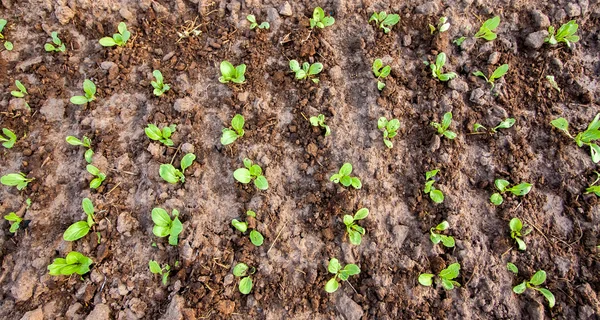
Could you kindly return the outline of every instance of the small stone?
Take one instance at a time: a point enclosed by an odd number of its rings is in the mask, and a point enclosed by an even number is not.
[[[476,43],[476,39],[473,37],[467,37],[461,44],[461,49],[466,52],[467,52],[471,51],[474,47]]]
[[[416,7],[415,12],[415,13],[419,14],[430,15],[438,11],[438,7],[436,3],[434,1],[430,1],[420,5]]]
[[[537,49],[541,48],[542,47],[544,43],[544,39],[548,36],[548,32],[545,30],[542,30],[535,32],[528,35],[525,41],[525,45],[530,48]]]
[[[402,39],[403,46],[407,47],[411,45],[412,43],[412,39],[410,35],[408,34],[407,34],[403,36]]]
[[[336,304],[336,310],[342,315],[344,319],[349,320],[357,320],[361,319],[364,313],[361,306],[350,298],[345,293],[341,292],[337,295]]]
[[[477,89],[472,90],[470,97],[470,101],[476,103],[476,104],[481,105],[485,104],[485,99],[483,98],[485,94],[485,92],[484,90],[480,88],[475,88]]]
[[[36,309],[35,310],[26,312],[21,319],[22,320],[42,320],[44,319],[44,315],[41,307],[40,307]]]
[[[110,320],[110,308],[108,305],[104,304],[100,303],[102,304],[97,304],[90,314],[86,317],[86,320]]]
[[[234,278],[233,274],[229,274],[227,275],[226,275],[223,282],[223,286],[226,287],[232,284],[234,280]]]
[[[342,70],[340,66],[337,65],[329,69],[329,75],[335,83],[336,82],[343,81],[343,75]]]
[[[278,13],[284,16],[292,16],[293,14],[292,8],[290,4],[287,1],[281,5]]]
[[[104,70],[109,70],[114,66],[117,64],[111,61],[103,61],[102,63],[101,61],[100,67]]]
[[[122,234],[126,236],[131,236],[130,232],[135,228],[137,227],[138,223],[136,219],[132,217],[130,213],[126,212],[123,212],[119,214],[117,221],[117,231]]]
[[[571,2],[567,4],[565,11],[567,15],[571,18],[576,17],[581,15],[581,7],[576,3]]]
[[[459,78],[455,78],[448,82],[448,87],[459,92],[464,92],[468,91],[468,85],[463,79]]]
[[[62,121],[64,117],[65,109],[65,101],[61,99],[48,98],[43,104],[40,109],[40,113],[45,116],[46,120],[50,122]]]
[[[441,145],[441,141],[440,136],[436,134],[436,135],[433,136],[431,141],[430,144],[430,148],[429,148],[431,152],[434,152],[439,149]]]
[[[249,96],[249,92],[242,92],[238,94],[237,97],[240,102],[242,102],[242,103],[247,101]]]
[[[58,5],[55,10],[55,14],[60,24],[64,25],[68,23],[74,17],[75,13],[71,8],[66,5]]]
[[[501,56],[502,55],[498,52],[493,52],[488,58],[488,64],[494,65],[498,63]]]
[[[278,30],[280,25],[281,25],[282,21],[277,10],[278,9],[276,9],[272,7],[267,9],[267,20],[270,24],[270,28],[274,30]]]
[[[148,146],[147,150],[154,158],[158,158],[162,155],[163,151],[163,149],[160,144],[154,143],[150,143]]]
[[[131,12],[127,9],[124,7],[119,10],[119,13],[123,19],[127,20],[127,22],[133,23],[135,22],[135,18]]]
[[[307,152],[311,155],[315,157],[317,156],[318,148],[314,143],[310,143],[307,147]]]
[[[195,149],[194,145],[189,143],[184,143],[181,147],[182,152],[187,154],[188,153],[194,153]]]
[[[179,295],[175,295],[172,299],[168,306],[167,310],[161,319],[164,320],[181,320],[183,319],[182,310],[184,307],[185,303],[184,299],[180,296]]]
[[[17,302],[27,301],[31,298],[33,294],[33,290],[37,282],[37,278],[32,269],[26,269],[21,271],[16,281],[11,288],[11,294]]]
[[[217,310],[220,314],[225,315],[230,315],[234,312],[235,308],[235,302],[227,300],[220,300],[217,306]]]
[[[174,104],[174,109],[179,112],[183,113],[192,111],[195,107],[195,105],[193,101],[189,98],[183,98],[181,99],[177,99]]]
[[[539,10],[535,10],[531,13],[534,23],[534,27],[537,29],[547,29],[550,25],[550,21],[547,15],[546,15]]]

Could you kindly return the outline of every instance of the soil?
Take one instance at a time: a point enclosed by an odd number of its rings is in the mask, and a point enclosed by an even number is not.
[[[556,1],[326,1],[318,4],[337,19],[333,27],[310,31],[308,20],[316,3],[290,1],[291,17],[279,1],[177,1],[1,0],[0,15],[9,21],[3,34],[14,43],[14,51],[0,51],[0,125],[18,133],[17,145],[0,153],[1,174],[20,171],[35,179],[24,191],[0,187],[0,213],[20,210],[28,197],[32,207],[19,211],[28,223],[15,234],[8,233],[9,222],[0,221],[0,319],[374,319],[599,319],[600,259],[599,251],[600,203],[594,194],[583,194],[598,170],[588,153],[550,125],[552,118],[568,118],[572,132],[581,132],[599,111],[600,7],[596,0]],[[554,26],[576,18],[581,38],[571,51],[563,45],[533,49],[525,45],[528,34],[547,28],[546,14]],[[177,247],[152,235],[151,209],[179,209],[184,228]],[[74,250],[93,258],[92,271],[84,276],[52,277],[46,269],[52,260]],[[77,242],[64,242],[61,235],[69,225],[84,218],[80,201],[89,196],[98,210],[96,230]],[[93,163],[109,176],[99,189],[90,190],[83,148],[66,144],[66,135],[91,137],[95,153]],[[454,262],[460,262],[459,288],[447,292],[439,286],[425,287],[416,282],[420,273],[437,271]],[[235,182],[232,173],[246,156],[262,166],[270,186],[266,192]],[[360,266],[361,272],[332,295],[324,292],[331,257]],[[186,171],[186,183],[171,186],[159,177],[159,164],[172,162],[178,167],[183,152],[195,152],[198,161]],[[499,208],[488,202],[496,178],[535,184],[525,197],[508,196]],[[549,275],[545,285],[557,298],[552,310],[540,294],[532,290],[517,296],[511,288],[542,268]],[[360,223],[367,231],[360,247],[349,244],[341,217],[366,206],[371,214]],[[289,59],[324,63],[319,84],[295,80],[288,67]],[[231,219],[244,217],[246,210],[257,211],[256,227],[266,239],[260,248],[231,226]],[[237,112],[246,118],[246,135],[229,147],[220,145],[220,132]],[[248,66],[244,85],[220,84],[218,71],[221,60]],[[172,149],[149,140],[143,132],[146,124],[177,125]],[[238,261],[256,267],[251,294],[241,295],[231,271]],[[449,55],[445,69],[459,74],[447,84],[434,80],[423,61],[431,61],[442,51]],[[386,149],[376,125],[380,116],[399,119],[402,126],[392,149]],[[126,22],[133,36],[125,48],[102,48],[97,39],[115,32],[120,21]],[[328,180],[347,161],[364,184],[361,190],[346,189]],[[534,229],[525,239],[527,251],[518,251],[509,235],[508,220],[517,216]],[[450,249],[430,243],[429,228],[447,219],[457,247]],[[445,192],[445,201],[437,206],[422,192],[426,170],[441,169],[435,186]],[[382,10],[400,14],[401,20],[388,35],[367,22],[372,13]],[[494,15],[502,16],[496,41],[471,38],[481,23]],[[454,117],[451,129],[459,134],[455,140],[441,139],[429,124],[451,110]],[[81,93],[83,79],[91,79],[98,87],[97,100],[85,106],[72,105],[68,98]],[[370,64],[378,57],[393,68],[382,92],[378,92]],[[488,74],[505,62],[511,67],[492,92],[482,78],[471,76],[476,69]],[[493,134],[469,134],[475,121],[491,128],[508,116],[516,118],[516,126]],[[153,96],[150,84],[153,69],[160,69],[172,89],[160,97]],[[148,260],[173,266],[167,286],[148,270]],[[68,48],[66,53],[46,53],[42,48],[55,30]],[[328,137],[308,122],[307,117],[323,113],[333,133]],[[428,25],[442,16],[447,16],[452,25],[447,33],[430,35]],[[269,30],[250,31],[245,16],[251,13],[272,25]],[[18,79],[30,92],[23,101],[9,95]],[[196,26],[201,34],[182,38],[177,34]],[[562,91],[555,91],[544,78],[553,74]],[[507,261],[518,265],[518,277],[506,270]],[[451,42],[461,36],[468,36],[461,48]]]

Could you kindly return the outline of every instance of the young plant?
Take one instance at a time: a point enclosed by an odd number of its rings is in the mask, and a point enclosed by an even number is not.
[[[110,37],[104,37],[99,40],[100,44],[105,47],[111,47],[116,45],[121,47],[125,46],[131,35],[127,28],[126,24],[124,22],[120,22],[118,26],[118,33],[113,34],[112,38]]]
[[[171,164],[161,164],[159,170],[159,174],[167,183],[175,184],[179,182],[184,183],[185,181],[185,175],[184,177],[185,170],[191,166],[196,158],[196,156],[192,153],[188,153],[181,159],[181,170],[177,169]]]
[[[497,38],[497,34],[493,32],[499,26],[500,20],[500,16],[496,16],[492,18],[485,21],[480,28],[479,31],[475,34],[475,38],[482,38],[489,41],[493,40]]]
[[[255,273],[256,269],[247,265],[243,263],[239,263],[235,265],[233,271],[233,275],[241,278],[240,283],[239,281],[238,288],[241,293],[246,295],[251,292],[253,285],[251,275]]]
[[[268,190],[268,182],[266,178],[262,173],[262,169],[258,164],[254,164],[250,159],[246,158],[243,160],[244,168],[239,168],[234,171],[233,175],[236,180],[243,184],[247,184],[254,179],[254,184],[258,189],[263,190]]]
[[[386,34],[390,32],[392,27],[397,24],[400,20],[400,16],[397,14],[387,14],[386,12],[382,11],[378,13],[377,12],[373,13],[368,22],[375,21],[379,28],[383,29],[385,34]]]
[[[157,96],[161,96],[167,91],[171,88],[170,87],[169,85],[164,83],[163,81],[163,77],[162,73],[158,70],[154,70],[153,73],[154,78],[155,77],[156,81],[151,81],[151,84],[154,89],[153,93]]]
[[[241,84],[245,82],[245,76],[246,66],[245,64],[241,64],[235,67],[229,62],[225,60],[221,62],[220,67],[221,77],[218,78],[221,83],[226,83],[233,82],[237,84]]]
[[[429,124],[436,129],[438,134],[442,135],[447,138],[452,140],[456,138],[457,134],[449,130],[448,129],[451,124],[452,120],[452,112],[448,112],[444,114],[441,124],[437,122],[433,121]]]
[[[51,43],[46,43],[44,46],[45,51],[50,52],[65,52],[66,48],[65,44],[59,39],[58,34],[56,31],[52,31],[54,32],[51,32],[51,36],[53,44]]]
[[[9,221],[10,225],[9,233],[14,233],[18,230],[23,219],[14,212],[11,212],[3,217],[5,220]]]
[[[372,70],[374,74],[377,78],[377,87],[380,91],[385,87],[385,83],[380,80],[383,79],[389,75],[391,70],[391,68],[389,65],[383,66],[383,63],[381,59],[377,59],[373,62],[372,69]]]
[[[170,245],[177,246],[178,242],[178,235],[182,232],[183,228],[181,221],[178,219],[179,211],[173,208],[171,215],[174,218],[171,218],[165,209],[159,208],[154,208],[151,213],[152,221],[154,222],[153,233],[156,236],[161,238],[164,237],[169,236],[168,241]]]
[[[269,29],[270,27],[270,26],[269,22],[263,22],[259,25],[256,20],[256,17],[253,15],[251,14],[246,17],[249,22],[251,23],[250,26],[251,31],[257,27],[260,29]]]
[[[600,173],[599,173],[595,171],[593,172],[596,173],[596,180],[592,183],[590,185],[586,190],[585,194],[593,193],[597,196],[600,197],[600,185],[596,185],[600,179]]]
[[[28,93],[25,86],[18,80],[15,80],[15,85],[19,91],[13,90],[12,92],[11,90],[11,95],[17,98],[24,98],[24,96],[28,94]]]
[[[389,140],[397,136],[397,131],[400,127],[400,123],[398,119],[392,119],[389,121],[384,117],[379,117],[377,126],[379,130],[383,131],[383,140],[385,145],[389,148],[393,148],[393,143]]]
[[[176,130],[176,125],[172,124],[168,126],[163,127],[161,131],[156,125],[152,124],[148,124],[145,130],[147,137],[154,141],[158,141],[162,143],[167,146],[173,146],[174,144],[170,137]]]
[[[355,189],[362,189],[362,183],[358,177],[351,177],[350,175],[353,169],[351,163],[344,163],[340,169],[338,173],[334,174],[330,177],[330,181],[336,183],[340,183],[344,186],[347,187],[351,186]]]
[[[0,19],[0,40],[3,40],[4,42],[4,46],[7,51],[11,51],[13,48],[13,43],[5,39],[5,37],[2,32],[7,23],[7,20],[3,19]]]
[[[541,293],[546,299],[550,308],[553,308],[555,304],[555,298],[553,294],[549,290],[545,288],[539,287],[541,285],[545,282],[546,278],[546,272],[543,270],[539,270],[533,275],[529,281],[524,281],[520,284],[514,287],[513,286],[513,291],[517,294],[521,294],[526,291],[527,287],[533,289]]]
[[[245,123],[245,120],[243,116],[237,113],[231,120],[231,125],[232,129],[226,128],[222,128],[222,136],[220,141],[222,145],[227,145],[231,144],[241,137],[243,137],[245,132],[243,128]]]
[[[563,41],[570,49],[572,43],[578,42],[580,38],[575,34],[578,29],[578,25],[574,19],[564,24],[560,27],[555,34],[555,29],[552,25],[548,27],[548,36],[544,40],[548,44],[555,45]]]
[[[168,279],[171,268],[169,264],[166,264],[162,267],[161,268],[158,262],[154,260],[150,260],[149,263],[149,268],[151,272],[152,273],[161,275],[162,279],[162,283],[166,286],[168,282]]]
[[[25,174],[20,172],[18,173],[12,173],[5,175],[0,178],[0,183],[7,186],[16,186],[18,190],[22,190],[27,187],[28,183],[32,182],[35,178],[27,179]]]
[[[313,17],[309,19],[310,27],[312,30],[316,27],[322,29],[326,27],[330,26],[334,24],[335,20],[332,16],[327,16],[326,18],[324,10],[320,7],[316,7],[313,12]]]
[[[81,275],[88,273],[90,270],[90,265],[94,262],[90,258],[76,251],[72,251],[67,254],[65,258],[58,258],[54,259],[53,263],[47,267],[49,274],[54,276],[63,275],[71,275],[74,273]]]
[[[553,88],[559,92],[561,92],[561,88],[560,88],[555,80],[555,77],[552,75],[547,75],[546,78],[547,80]]]
[[[509,188],[510,183],[506,180],[502,179],[496,179],[494,183],[496,188],[499,192],[495,193],[491,195],[490,200],[493,204],[497,206],[503,203],[503,198],[501,194],[505,192],[510,192],[516,196],[523,196],[530,192],[532,185],[528,183],[524,182]]]
[[[95,100],[96,87],[95,85],[91,80],[85,79],[83,83],[83,90],[85,94],[84,96],[74,96],[70,98],[70,102],[77,105],[82,105],[90,102]]]
[[[260,232],[256,230],[251,230],[249,237],[251,241],[254,245],[258,247],[262,245],[264,240],[264,238]],[[243,221],[238,221],[237,219],[233,219],[231,223],[237,230],[243,233],[247,231],[248,227],[248,223]],[[253,211],[247,211],[247,216],[254,217],[256,217],[256,213]]]
[[[86,170],[95,177],[95,178],[91,180],[89,185],[91,189],[97,189],[102,183],[106,178],[106,174],[102,173],[98,168],[90,164],[86,165]]]
[[[4,136],[0,134],[0,142],[2,142],[2,146],[8,149],[12,148],[16,142],[17,138],[15,134],[10,130],[6,128],[2,128],[2,132]]]
[[[447,22],[448,18],[444,16],[445,17],[441,17],[438,22],[437,27],[431,24],[429,24],[430,33],[432,34],[436,31],[438,31],[440,33],[446,32],[449,28],[450,27],[450,23]]]
[[[512,263],[508,262],[507,265],[507,270],[515,274],[516,276],[518,273],[518,268]]]
[[[66,142],[74,146],[82,146],[86,148],[88,148],[84,154],[85,161],[89,164],[91,164],[93,155],[94,153],[91,147],[91,139],[86,136],[83,136],[82,141],[77,138],[73,136],[67,136],[66,138]]]
[[[452,41],[452,43],[453,43],[460,47],[462,44],[466,39],[466,38],[467,37],[464,36],[460,37]]]
[[[88,234],[91,227],[95,224],[94,215],[95,210],[92,201],[88,198],[84,198],[82,201],[82,205],[83,209],[86,214],[87,218],[86,220],[79,221],[73,224],[67,228],[63,235],[63,239],[66,241],[75,241],[83,237]]]
[[[506,74],[509,68],[509,64],[504,64],[495,69],[495,70],[490,76],[489,78],[485,76],[484,72],[478,71],[473,72],[473,75],[483,77],[486,81],[487,82],[491,84],[491,88],[493,89],[495,85],[493,81],[500,78]]]
[[[319,116],[311,116],[309,119],[311,125],[316,127],[319,126],[324,129],[325,129],[325,137],[329,136],[331,133],[330,128],[329,126],[325,124],[325,116],[322,114],[317,115]]]
[[[453,280],[459,276],[460,268],[460,263],[453,263],[446,268],[440,271],[438,275],[439,279],[438,286],[441,282],[442,287],[447,290],[451,290],[456,287],[460,287],[460,284]],[[424,273],[419,276],[418,281],[421,285],[426,286],[431,286],[433,283],[434,274]]]
[[[338,290],[339,286],[338,279],[342,281],[347,281],[350,276],[359,274],[361,270],[356,264],[347,264],[343,269],[337,258],[331,258],[328,265],[328,272],[334,274],[334,277],[329,280],[325,285],[325,292],[332,293]]]
[[[438,232],[447,230],[449,227],[449,223],[446,221],[444,221],[434,227],[430,228],[430,240],[435,244],[442,242],[443,245],[448,248],[451,248],[455,246],[455,241],[453,237],[437,233]]]
[[[520,219],[516,218],[512,218],[509,223],[509,227],[511,231],[510,235],[512,239],[514,239],[518,246],[518,249],[523,251],[526,250],[526,244],[521,238],[529,234],[532,230],[531,228],[526,228],[528,229],[523,230],[524,226]]]
[[[435,188],[433,184],[438,180],[434,178],[440,170],[436,169],[426,172],[426,181],[424,189],[424,192],[430,196],[431,200],[432,200],[436,203],[442,203],[444,200],[444,195],[442,191]]]
[[[592,142],[593,141],[600,139],[600,113],[598,113],[591,123],[590,123],[585,131],[581,132],[574,137],[569,133],[568,128],[569,122],[564,118],[559,118],[551,121],[551,124],[558,129],[562,131],[569,137],[574,140],[579,147],[581,147],[584,145],[588,145],[590,148],[591,157],[593,162],[596,163],[600,162],[600,148],[597,144]]]
[[[446,62],[447,58],[445,53],[443,52],[442,52],[437,55],[435,63],[429,63],[430,69],[431,67],[433,77],[438,79],[441,81],[448,81],[456,77],[457,75],[456,73],[452,72],[447,73],[443,73],[443,68]]]
[[[346,231],[349,236],[349,240],[351,244],[356,245],[360,245],[362,237],[365,233],[365,229],[357,224],[357,221],[364,219],[368,216],[369,212],[368,208],[361,208],[353,216],[349,215],[344,215],[343,221],[346,226]]]
[[[513,118],[507,118],[499,123],[496,127],[490,129],[489,132],[494,133],[496,133],[498,129],[506,129],[510,128],[515,124],[516,120]],[[473,126],[473,131],[474,133],[478,132],[479,129],[487,130],[487,128],[482,125],[476,122]]]
[[[323,65],[320,63],[313,63],[312,65],[307,62],[304,62],[301,67],[297,60],[291,60],[289,64],[291,71],[295,73],[295,78],[299,80],[306,79],[310,79],[315,83],[319,83],[319,79],[314,76],[318,75],[323,69]]]

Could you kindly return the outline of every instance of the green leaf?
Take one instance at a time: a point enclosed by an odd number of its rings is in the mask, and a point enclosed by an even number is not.
[[[360,272],[360,268],[355,264],[347,264],[343,269],[342,271],[346,273],[346,274],[350,276],[359,274]]]
[[[245,184],[249,183],[252,179],[251,175],[249,170],[245,168],[240,168],[236,170],[235,170],[233,174],[235,179],[240,182],[244,184]]]
[[[83,142],[75,137],[73,136],[67,136],[66,138],[66,142],[72,145],[77,146],[82,146],[83,144]]]
[[[92,201],[88,198],[84,198],[82,201],[82,207],[84,211],[87,215],[93,215],[94,213],[94,207]]]
[[[525,195],[531,191],[532,185],[528,183],[521,183],[508,189],[507,190],[517,196],[521,196]]]
[[[384,25],[391,27],[397,24],[400,20],[400,16],[397,14],[389,14],[384,20],[382,23]]]
[[[507,180],[501,179],[496,179],[494,183],[496,188],[501,192],[502,192],[506,191],[506,187],[510,184]]]
[[[249,268],[248,265],[247,265],[243,263],[239,263],[234,267],[233,272],[234,276],[238,277],[242,277],[245,276]]]
[[[449,223],[446,221],[444,221],[442,222],[435,227],[436,230],[441,231],[447,230],[449,227]]]
[[[155,261],[154,260],[150,260],[149,263],[149,268],[151,272],[151,273],[156,274],[162,274],[162,269],[161,269],[159,264]]]
[[[385,83],[381,82],[382,81],[377,81],[377,87],[379,91],[383,90],[384,86],[385,88]]]
[[[529,282],[531,285],[538,286],[544,283],[546,279],[546,272],[543,270],[539,270],[534,274]]]
[[[442,241],[441,236],[442,235],[434,233],[430,231],[430,240],[431,240],[433,244],[437,244]]]
[[[329,16],[322,18],[322,23],[323,27],[327,27],[332,25],[334,24],[335,20],[333,17]]]
[[[509,223],[509,227],[511,231],[520,232],[522,229],[523,225],[520,219],[516,218],[512,218]]]
[[[526,246],[525,242],[521,239],[517,237],[516,237],[513,239],[517,242],[518,248],[519,250],[524,251],[526,250]]]
[[[378,119],[378,123],[377,125],[379,130],[386,128],[388,122],[386,118],[387,117],[381,117]]]
[[[442,287],[446,290],[450,290],[454,289],[454,282],[450,280],[443,278],[441,279]]]
[[[220,141],[222,145],[227,145],[231,144],[237,140],[238,136],[238,135],[235,131],[228,129],[224,129],[222,135],[221,139]]]
[[[0,178],[0,183],[7,186],[18,186],[18,185],[23,183],[26,179],[24,174],[20,173],[11,173],[6,175],[5,175]]]
[[[146,128],[145,127],[145,132],[148,137],[149,138],[156,141],[162,139],[162,132],[156,125],[152,124],[148,124]]]
[[[15,212],[10,212],[10,213],[4,216],[4,219],[8,221],[17,222],[21,222],[23,219],[17,215],[16,214]]]
[[[105,47],[109,47],[117,45],[117,44],[113,38],[111,37],[104,37],[99,40],[99,42],[100,44]]]
[[[74,96],[70,98],[70,102],[77,105],[81,105],[85,104],[89,102],[87,97],[83,96]]]
[[[344,215],[343,219],[343,223],[348,227],[349,227],[353,224],[354,220],[354,218],[350,215]]]
[[[246,215],[252,217],[256,217],[256,212],[252,211],[253,210],[248,210],[246,213]]]
[[[0,19],[0,33],[2,32],[4,28],[7,23],[7,20],[5,19]]]
[[[311,65],[308,72],[308,75],[316,75],[320,73],[323,69],[323,65],[320,63],[315,63]]]
[[[517,294],[521,294],[525,291],[527,287],[526,284],[527,284],[526,281],[525,281],[520,284],[514,287],[513,288],[513,292]]]
[[[493,82],[496,79],[498,79],[507,73],[509,66],[508,64],[503,64],[495,70],[492,74],[489,79],[489,81]]]
[[[196,156],[192,153],[188,153],[182,158],[181,163],[181,167],[182,171],[184,171],[191,166],[196,158]]]
[[[252,243],[257,247],[262,245],[264,240],[264,238],[261,233],[255,230],[252,230],[249,236]]]
[[[261,175],[260,175],[255,179],[254,183],[257,188],[261,190],[267,190],[268,188],[268,182],[265,176]]]
[[[588,146],[590,146],[590,149],[591,157],[594,163],[596,163],[600,162],[600,146],[599,146],[596,144],[592,143]]]
[[[383,68],[379,76],[380,78],[384,78],[388,76],[389,75],[391,71],[391,67],[389,65],[384,67]]]
[[[183,228],[181,221],[176,217],[175,217],[172,222],[170,230],[170,235],[168,241],[170,245],[175,246],[178,244],[178,237],[181,232],[182,232]]]
[[[90,227],[86,221],[78,221],[67,228],[63,235],[63,239],[66,241],[74,241],[79,239],[83,237],[89,233]]]
[[[382,60],[381,59],[377,59],[373,61],[372,70],[375,76],[379,77],[380,75],[380,69],[382,68],[383,64]]]
[[[348,234],[350,243],[357,246],[361,244],[362,237],[360,233],[356,231],[352,230],[350,230]]]
[[[503,198],[500,193],[493,193],[490,198],[490,202],[497,206],[501,205],[503,202]]]
[[[427,171],[426,174],[426,180],[430,180],[432,178],[437,175],[437,173],[441,170],[437,169],[433,169],[435,170]]]
[[[339,284],[337,281],[336,277],[333,277],[327,282],[324,288],[326,292],[331,293],[332,293],[338,290],[339,286]]]
[[[262,174],[262,168],[259,166],[255,164],[253,164],[249,169],[251,175],[256,177]]]
[[[440,235],[442,243],[445,247],[451,248],[455,246],[455,241],[453,237],[444,235]]]
[[[347,187],[351,185],[352,183],[352,178],[350,176],[344,175],[346,176],[342,176],[341,180],[340,178],[340,182],[343,186]]]
[[[559,129],[564,131],[568,131],[568,121],[564,118],[561,117],[551,121],[551,124],[555,127]]]
[[[452,118],[452,113],[450,112],[446,112],[443,117],[442,123],[441,124],[444,129],[444,130],[448,128],[451,124]]]
[[[170,217],[166,210],[165,210],[161,208],[154,208],[151,213],[152,219],[155,225],[159,226],[168,227],[170,228],[170,226],[172,222]]]
[[[555,303],[555,298],[553,294],[547,289],[543,288],[537,288],[538,291],[542,293],[548,302],[549,307],[552,308],[554,307]]]
[[[433,278],[434,276],[435,275],[426,273],[424,274],[420,274],[418,278],[418,281],[421,285],[426,286],[431,286],[433,282]]]
[[[247,231],[247,227],[249,225],[245,222],[241,222],[236,219],[233,219],[231,223],[237,230],[243,233]]]
[[[7,41],[5,41],[4,44],[5,49],[8,51],[12,51],[14,47],[12,43],[13,42]]]
[[[518,268],[512,263],[508,262],[507,265],[507,269],[511,272],[515,274],[518,274]]]
[[[366,208],[360,208],[355,214],[353,218],[353,220],[360,220],[364,219],[368,216],[369,212],[370,211]]]
[[[351,164],[349,163],[344,163],[340,169],[339,172],[340,175],[345,176],[349,176],[352,172],[353,169]]]
[[[446,54],[443,52],[442,52],[438,54],[436,58],[436,62],[435,64],[437,69],[439,70],[443,69],[442,68],[445,64],[447,60]]]
[[[93,155],[94,153],[92,149],[89,149],[84,153],[84,157],[87,163],[91,163],[93,158]]]
[[[249,277],[242,278],[239,284],[239,290],[242,294],[246,294],[246,295],[250,293],[252,289],[253,284],[252,283],[252,279],[248,276]]]
[[[436,189],[436,190],[431,191],[430,194],[429,193],[431,199],[436,203],[442,203],[444,200],[444,196],[442,192],[442,191]]]
[[[236,70],[234,66],[229,62],[225,60],[221,62],[220,66],[220,70],[221,74],[226,82],[236,77]]]
[[[459,274],[460,268],[460,264],[458,263],[453,263],[446,268],[441,271],[440,270],[439,276],[443,279],[451,280],[456,278]]]
[[[169,164],[161,164],[159,170],[159,174],[165,181],[169,183],[174,184],[178,183],[180,179],[179,175],[176,173],[180,173],[173,165]]]
[[[20,227],[20,222],[16,222],[12,223],[9,229],[10,234],[11,233],[15,233]]]
[[[342,268],[341,264],[340,264],[338,259],[334,258],[331,258],[328,264],[328,271],[333,274],[337,274]]]
[[[496,16],[492,18],[487,20],[483,23],[482,28],[489,29],[487,30],[493,31],[498,27],[500,22],[500,17],[498,16]]]
[[[360,189],[362,188],[362,184],[359,178],[355,177],[353,177],[352,176],[351,181],[352,179],[351,184],[355,189]]]
[[[299,62],[296,60],[290,60],[289,64],[290,68],[293,72],[299,72],[297,71],[301,70]]]
[[[245,120],[243,116],[239,114],[236,114],[232,119],[231,124],[233,129],[238,132],[242,131],[245,123]]]
[[[513,118],[508,118],[504,120],[498,125],[493,129],[506,129],[510,128],[515,124],[516,120]]]

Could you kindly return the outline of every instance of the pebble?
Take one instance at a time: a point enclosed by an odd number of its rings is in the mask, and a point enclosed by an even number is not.
[[[568,3],[565,10],[567,15],[571,18],[576,17],[581,15],[581,7],[576,3],[571,2],[569,3]]]
[[[538,29],[547,29],[550,25],[550,21],[547,15],[546,15],[539,10],[535,10],[531,13],[534,23],[534,27]]]
[[[548,32],[545,30],[541,30],[536,32],[530,33],[527,37],[525,41],[525,45],[530,48],[537,49],[541,48],[542,47],[544,43],[544,39],[548,36]]]
[[[488,60],[488,64],[494,65],[498,63],[501,55],[499,52],[494,52],[489,56]]]
[[[284,16],[292,16],[293,14],[292,8],[290,4],[287,1],[281,5],[278,13]]]
[[[194,153],[195,149],[194,145],[189,143],[184,143],[181,147],[182,152],[185,153]]]

